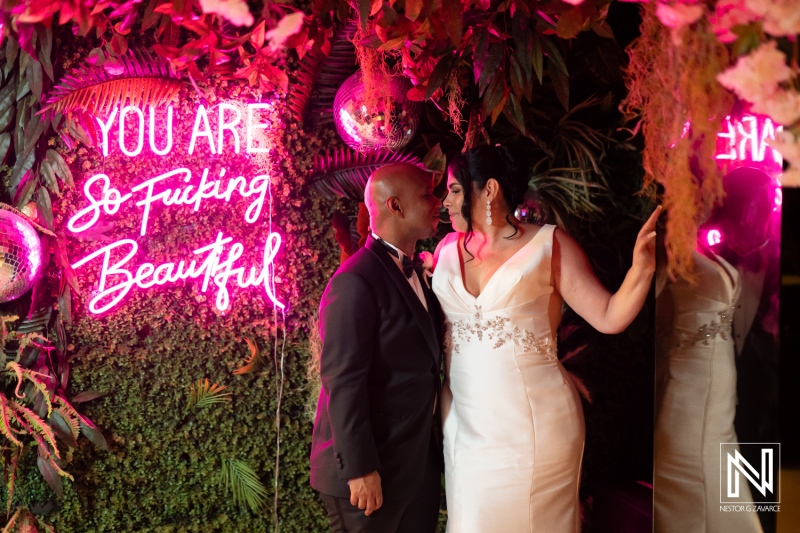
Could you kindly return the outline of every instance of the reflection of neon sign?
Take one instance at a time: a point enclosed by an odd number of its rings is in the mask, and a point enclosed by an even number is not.
[[[160,285],[174,284],[189,279],[202,279],[202,292],[206,292],[212,280],[217,289],[216,308],[226,310],[230,304],[228,282],[232,280],[241,288],[263,286],[272,304],[281,309],[285,307],[274,294],[274,260],[280,249],[282,239],[278,233],[270,232],[264,247],[262,266],[245,268],[236,264],[244,252],[244,246],[219,232],[214,243],[196,248],[192,254],[206,256],[201,260],[166,262],[158,265],[148,262],[132,265],[140,245],[133,239],[122,239],[101,248],[72,264],[72,268],[78,269],[95,260],[103,262],[97,287],[89,304],[89,311],[99,314],[110,310],[119,304],[134,287],[145,289]],[[187,168],[178,168],[148,179],[135,185],[125,194],[111,185],[111,179],[105,174],[96,174],[85,182],[83,189],[88,205],[75,213],[67,223],[68,230],[76,234],[90,230],[104,215],[116,215],[123,204],[136,196],[134,205],[142,210],[140,236],[146,235],[153,204],[166,206],[191,206],[194,212],[198,212],[206,199],[229,203],[235,192],[241,199],[253,197],[244,214],[245,221],[250,224],[258,222],[269,192],[270,177],[265,174],[247,179],[243,176],[225,178],[226,170],[222,169],[217,179],[209,178],[209,168],[204,169],[198,183],[192,185],[192,171]],[[270,104],[247,104],[246,123],[242,122],[244,106],[221,103],[218,107],[217,131],[215,136],[205,106],[198,106],[187,153],[192,154],[198,142],[207,143],[212,154],[222,153],[225,139],[232,139],[233,151],[238,154],[243,143],[247,153],[261,153],[269,151],[262,132],[268,125],[255,122],[257,111],[271,108]],[[118,122],[118,140],[120,152],[129,157],[140,156],[144,147],[145,114],[137,107],[127,106],[119,110],[115,108],[105,121],[96,118],[101,130],[103,155],[107,157],[111,145],[109,136],[116,118]],[[173,150],[173,109],[170,105],[166,111],[166,136],[155,132],[155,109],[149,108],[149,147],[155,155],[164,156]],[[136,129],[136,137],[126,139],[126,131]],[[246,133],[241,143],[239,129],[245,129]],[[156,147],[156,136],[164,145]],[[134,124],[139,128],[125,127]]]
[[[715,229],[710,229],[707,234],[707,241],[709,246],[714,246],[720,243],[722,239],[721,238],[721,234],[719,230]]]
[[[775,126],[771,118],[760,116],[746,115],[739,119],[732,119],[729,115],[723,122],[722,131],[717,134],[717,152],[716,159],[720,161],[727,161],[738,164],[745,163],[757,163],[761,166],[767,166],[780,173],[782,166],[782,158],[778,151],[769,146],[769,140],[775,140],[776,132],[782,131],[782,126]]]

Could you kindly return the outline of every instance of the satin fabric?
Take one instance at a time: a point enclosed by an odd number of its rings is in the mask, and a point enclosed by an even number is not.
[[[694,252],[696,285],[682,279],[668,285],[657,301],[657,413],[654,441],[654,533],[749,533],[762,531],[758,517],[754,512],[720,512],[720,443],[738,443],[734,425],[737,375],[730,326],[733,310],[741,290],[737,270],[719,256],[710,257]],[[749,485],[745,482],[741,485],[740,500],[746,503],[752,501]]]
[[[462,258],[458,249],[458,234],[449,235],[441,248],[432,284],[446,317],[445,378],[442,395],[442,408],[448,520],[447,533],[476,533],[577,532],[580,528],[578,490],[585,431],[582,408],[576,389],[556,357],[555,334],[560,317],[561,299],[553,289],[551,272],[554,226],[545,226],[497,271],[477,298],[466,291],[461,272]]]

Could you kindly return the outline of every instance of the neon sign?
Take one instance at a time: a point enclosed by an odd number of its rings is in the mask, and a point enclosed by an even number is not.
[[[717,135],[717,152],[716,159],[721,162],[731,164],[735,166],[748,165],[763,167],[772,172],[780,173],[782,168],[782,158],[779,152],[769,146],[769,140],[775,140],[775,134],[783,129],[781,125],[776,126],[770,118],[762,116],[746,115],[739,119],[734,119],[729,116],[723,121],[722,130]]]
[[[138,259],[139,243],[131,238],[121,239],[94,251],[71,265],[76,270],[94,261],[102,262],[98,285],[89,303],[89,310],[96,314],[105,313],[120,304],[133,288],[147,289],[193,279],[202,279],[201,292],[207,292],[212,281],[217,291],[215,305],[220,310],[227,310],[231,302],[229,282],[233,281],[240,288],[263,286],[267,296],[274,306],[285,309],[274,293],[274,262],[282,243],[281,235],[271,231],[265,241],[261,266],[247,268],[237,264],[244,253],[244,246],[219,231],[215,241],[192,250],[194,259],[156,264]],[[199,212],[207,200],[228,204],[235,194],[251,201],[243,214],[245,222],[252,225],[259,220],[269,194],[270,178],[266,173],[248,178],[241,175],[225,179],[226,169],[221,169],[217,178],[211,177],[208,168],[203,169],[198,183],[193,183],[193,172],[187,168],[177,168],[146,179],[124,193],[112,185],[111,177],[102,173],[93,175],[84,183],[83,191],[87,204],[76,212],[67,222],[67,229],[74,234],[80,234],[95,226],[103,216],[116,216],[123,205],[129,202],[141,210],[140,237],[146,237],[153,205],[192,207],[193,212]],[[263,132],[267,125],[255,123],[257,111],[270,108],[270,104],[247,104],[247,123],[242,123],[242,110],[237,106],[223,102],[218,107],[217,135],[212,130],[207,110],[201,105],[197,108],[187,153],[192,154],[199,143],[207,142],[211,154],[222,153],[226,139],[232,140],[234,153],[240,153],[240,145],[244,144],[247,153],[264,153],[269,151]],[[118,126],[119,151],[127,157],[138,157],[144,149],[145,114],[137,107],[127,106],[120,110],[115,108],[106,120],[95,117],[101,129],[103,155],[107,156],[111,146],[109,135],[116,119]],[[174,112],[170,105],[166,110],[166,139],[162,148],[156,146],[156,109],[149,108],[149,149],[157,156],[168,155],[174,148],[172,129]],[[136,138],[126,138],[129,121],[138,125]],[[246,127],[245,143],[241,144],[238,127]]]

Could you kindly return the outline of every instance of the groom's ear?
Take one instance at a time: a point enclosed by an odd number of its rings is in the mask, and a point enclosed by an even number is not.
[[[400,204],[399,198],[395,196],[391,196],[386,199],[386,206],[388,211],[392,214],[396,216],[402,217],[403,213],[402,208]]]

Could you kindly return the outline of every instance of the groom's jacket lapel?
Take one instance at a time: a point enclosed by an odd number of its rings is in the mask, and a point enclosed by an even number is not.
[[[439,344],[431,315],[425,308],[412,288],[407,279],[382,244],[370,236],[367,240],[366,245],[367,249],[374,254],[385,269],[389,277],[398,289],[403,298],[412,311],[425,337],[434,360],[438,362],[440,353]],[[435,308],[430,306],[431,298],[426,294],[426,300],[431,311]]]

